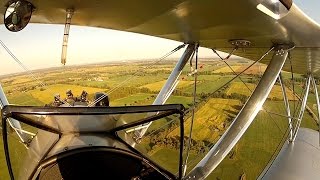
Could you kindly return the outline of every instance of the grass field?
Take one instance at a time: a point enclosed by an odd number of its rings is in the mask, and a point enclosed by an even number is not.
[[[6,180],[10,179],[9,177],[9,173],[8,173],[6,161],[4,153],[3,144],[3,139],[1,134],[0,143],[0,163],[1,161],[0,166],[0,173],[1,179]]]
[[[21,143],[18,140],[18,136],[14,133],[10,133],[8,136],[9,153],[10,155],[11,165],[13,170],[13,174],[18,175],[20,171],[19,171],[23,163],[23,157],[26,155],[27,151],[26,147]],[[6,159],[4,154],[3,145],[3,140],[4,139],[0,138],[0,163],[0,179],[3,180],[10,180],[8,170],[6,163]]]
[[[159,164],[163,164],[163,168],[164,168],[175,174],[177,172],[178,172],[179,159],[179,155],[178,151],[170,149],[162,148],[158,148],[160,149],[151,156],[150,156],[152,160]]]
[[[168,170],[174,174],[176,174],[178,171],[179,159],[179,155],[178,151],[170,149],[164,148],[159,148],[150,158],[155,162],[159,164],[163,164],[163,168],[167,169]],[[197,156],[193,153],[190,153],[190,159],[194,158]]]
[[[43,106],[44,104],[43,102],[35,98],[29,93],[17,93],[7,96],[8,100],[10,104],[22,105],[37,106]]]
[[[178,96],[170,96],[166,103],[167,104],[183,104],[186,108],[190,107],[188,106],[193,103],[193,99],[192,97]]]
[[[197,94],[206,93],[212,93],[223,85],[231,79],[227,77],[225,78],[220,77],[214,81],[207,81],[207,80],[197,83]],[[193,85],[188,87],[184,88],[184,92],[192,94],[194,89]]]

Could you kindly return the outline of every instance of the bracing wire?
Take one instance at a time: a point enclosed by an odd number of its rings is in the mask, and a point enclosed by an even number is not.
[[[281,133],[283,133],[281,129],[274,119],[272,118],[271,114],[278,116],[285,117],[289,117],[281,114],[273,113],[269,111],[268,111],[265,109],[262,110],[265,111],[273,121],[276,126]],[[269,158],[269,163],[271,162],[274,157],[276,152],[277,152],[280,147],[280,146],[286,137],[286,135],[288,131],[289,125],[285,132],[282,138],[270,159]],[[217,54],[220,59],[223,60],[224,63],[232,70],[235,75],[236,73],[229,64],[225,61],[225,60],[230,57],[229,56],[225,59],[224,59],[214,50],[212,51],[216,54]],[[242,82],[247,88],[251,93],[252,91],[250,89],[243,80],[239,77],[239,78]],[[293,81],[293,77],[291,61],[290,57],[289,56],[291,68],[292,81]],[[297,119],[298,118],[290,117],[293,119]],[[294,86],[293,88],[293,93],[294,91]]]
[[[28,74],[30,78],[35,80],[38,84],[40,84],[41,87],[47,87],[47,85],[43,82],[31,71],[17,58],[3,42],[1,39],[0,42],[1,45],[6,51],[13,59],[16,63],[18,63],[20,67],[24,69]],[[68,106],[72,106],[71,105],[62,99],[59,98],[61,97],[56,97],[60,99],[59,100],[65,104],[67,104]]]
[[[253,66],[258,63],[273,50],[274,50],[275,47],[273,46],[263,54],[259,59],[255,61],[242,71],[231,79],[222,85],[210,94],[214,94],[229,84],[244,73],[245,72]],[[192,110],[194,108],[190,108],[185,112],[188,112]],[[215,52],[214,48],[213,50],[212,48],[213,52]],[[218,56],[222,57],[219,55],[218,55]]]
[[[93,106],[98,102],[105,98],[105,97],[109,95],[121,87],[126,83],[136,77],[134,76],[142,72],[139,70],[133,74],[128,78],[123,81],[98,98],[88,105],[88,107],[92,107]],[[176,52],[184,47],[185,47],[186,44],[181,44],[183,45],[180,45],[163,56],[155,61],[151,62],[149,66],[144,67],[144,69],[148,69],[154,65],[160,62],[169,56]]]
[[[233,53],[235,52],[236,48],[224,59],[222,58],[216,50],[212,49],[215,54],[225,63],[234,74],[234,75],[238,76],[240,80],[250,92],[251,93],[253,92],[248,86],[242,79],[239,74],[239,77],[238,75],[233,69],[226,61],[226,60],[230,58]],[[275,124],[280,132],[282,133],[282,131],[278,124],[276,122],[272,117],[269,111],[265,110],[265,111]]]
[[[232,52],[224,59],[223,59],[215,49],[212,49],[213,52],[225,63],[234,74],[234,75],[238,75],[237,74],[234,70],[225,60],[229,59],[231,56],[235,51],[236,50],[238,49],[236,48],[234,48]],[[252,92],[252,91],[242,79],[239,75],[239,77],[240,81],[244,84],[249,91]]]
[[[197,98],[197,80],[198,72],[197,74],[198,68],[198,49],[199,45],[197,45],[195,52],[195,65],[194,82],[193,99],[192,117],[191,118],[190,129],[188,141],[187,145],[186,158],[184,164],[184,174],[185,174],[189,157],[190,153],[191,146],[192,142],[192,135],[193,127],[195,116],[196,96]],[[192,59],[189,60],[192,61]]]
[[[294,104],[293,102],[293,107],[294,111],[293,114],[295,115],[296,106],[295,97],[295,88],[294,84],[295,84],[294,80],[293,69],[291,58],[291,54],[292,53],[288,52],[288,57],[290,65],[291,77],[292,88],[293,98]]]
[[[250,65],[244,70],[238,74],[232,69],[229,64],[225,61],[227,59],[223,59],[214,49],[211,50],[217,54],[219,58],[225,62],[227,66],[231,69],[236,76],[232,79],[223,85],[214,92],[216,92],[220,89],[225,86],[238,77],[255,64],[259,62],[260,61],[274,49],[274,47],[271,47],[265,54],[261,56],[262,57]],[[268,112],[267,113],[274,122],[274,123],[280,132],[283,133],[283,132],[279,126],[274,120],[271,115],[271,114],[282,117],[288,117],[288,116],[280,114],[270,112],[265,109],[262,110],[266,112]],[[282,138],[281,143],[280,141],[274,153],[273,154],[277,153],[276,152],[279,148],[282,143],[284,138],[285,138],[285,134],[287,134],[288,129],[287,129]],[[195,159],[189,162],[186,162],[185,167],[187,164],[189,165],[195,162],[196,160],[201,154],[199,154],[194,158]],[[213,142],[208,145],[205,146],[209,148],[209,149],[213,147],[214,145],[214,143]],[[241,80],[249,90],[251,93],[252,91],[246,84],[243,80]],[[192,110],[196,109],[193,106]],[[292,119],[296,119],[297,118],[291,117]],[[229,58],[229,57],[230,56],[226,57]]]
[[[234,80],[240,76],[246,71],[252,67],[254,65],[259,62],[272,51],[275,47],[274,46],[272,47],[264,54],[257,60],[255,61],[242,71],[234,77],[224,84],[214,91],[213,94],[215,93],[224,87],[229,84]]]

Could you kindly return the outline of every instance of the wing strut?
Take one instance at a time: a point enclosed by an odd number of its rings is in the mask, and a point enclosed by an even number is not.
[[[26,143],[28,139],[24,131],[21,126],[20,122],[11,118],[9,120],[8,118],[9,125],[14,129],[18,136],[21,142]],[[8,101],[6,97],[2,87],[0,83],[0,107],[2,110],[4,106],[9,105]]]
[[[71,22],[72,16],[74,12],[74,10],[72,9],[67,9],[66,11],[67,15],[66,13],[66,19],[64,33],[63,40],[62,51],[61,58],[61,62],[64,66],[66,63],[67,50],[69,34]]]
[[[319,134],[319,147],[320,145],[320,104],[318,92],[317,85],[314,77],[312,75],[312,82],[316,98],[317,108],[318,114],[318,118]]]
[[[291,142],[295,141],[296,138],[299,130],[304,113],[307,103],[307,101],[309,93],[311,81],[311,74],[308,74],[308,76],[306,80],[305,85],[304,95],[300,109],[299,116],[298,114],[298,119],[294,130],[293,133],[293,137],[292,141],[289,142]]]
[[[288,117],[289,129],[290,133],[289,131],[289,141],[292,141],[293,137],[293,124],[291,114],[290,105],[288,100],[286,91],[285,86],[284,82],[283,84],[283,79],[281,73],[281,71],[279,75],[278,79],[279,77],[279,82],[281,86],[282,90],[282,92],[284,100],[284,104],[286,108],[286,112]]]
[[[268,96],[274,84],[275,83],[288,55],[288,51],[292,48],[292,45],[276,45],[274,54],[268,66],[259,83],[254,91],[248,100],[234,120],[228,129],[220,139],[208,153],[195,167],[184,179],[205,179],[219,164],[236,144],[248,128],[258,113]]]
[[[169,97],[173,91],[175,86],[176,86],[180,75],[183,69],[195,50],[196,46],[195,44],[189,44],[186,49],[182,56],[171,73],[166,82],[157,96],[154,102],[153,101],[153,105],[160,105],[164,104]],[[151,123],[149,123],[145,125],[144,124],[143,128],[135,132],[135,137],[137,140],[141,139],[146,132]]]

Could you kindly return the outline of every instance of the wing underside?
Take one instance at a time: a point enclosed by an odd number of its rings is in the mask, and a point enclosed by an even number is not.
[[[296,5],[293,5],[288,14],[280,20],[275,20],[260,11],[256,8],[261,0],[252,0],[240,1],[236,0],[224,1],[171,0],[151,1],[145,0],[137,1],[118,1],[114,0],[106,1],[100,1],[96,0],[88,1],[68,0],[47,1],[31,0],[36,9],[31,20],[32,23],[53,24],[65,24],[66,9],[73,8],[75,12],[72,21],[72,25],[99,27],[145,34],[188,43],[198,42],[203,47],[212,48],[226,52],[230,52],[234,47],[228,41],[234,39],[244,39],[251,42],[251,47],[237,50],[235,54],[252,60],[256,60],[275,43],[282,43],[293,42],[296,47],[291,53],[291,59],[294,73],[305,73],[311,72],[316,75],[319,69],[320,55],[320,26],[303,13]],[[4,13],[6,1],[0,0],[1,7],[0,12]],[[290,70],[288,60],[283,70]],[[262,62],[267,64],[270,59],[268,57]]]

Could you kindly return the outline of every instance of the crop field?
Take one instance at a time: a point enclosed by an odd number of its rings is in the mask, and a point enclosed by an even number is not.
[[[151,94],[140,93],[132,95],[122,98],[111,101],[111,106],[115,106],[134,105],[148,105],[152,104],[156,97],[156,94]],[[193,101],[193,98],[191,97],[179,96],[170,96],[168,100],[167,99],[166,104],[182,104],[186,107],[189,107],[190,103],[191,105]]]
[[[259,65],[255,65],[251,67],[243,73],[245,74],[258,75],[263,74],[266,69],[267,66],[263,64],[257,64]],[[239,73],[243,71],[248,67],[246,66],[242,66],[242,67],[237,69],[236,72]]]
[[[171,61],[150,65],[155,62],[147,61],[140,63],[135,62],[129,63],[115,63],[104,65],[91,65],[43,70],[34,72],[47,87],[42,87],[35,81],[25,74],[4,77],[0,78],[1,83],[11,104],[22,105],[31,105],[42,106],[53,101],[53,95],[59,93],[64,100],[66,91],[70,88],[75,96],[79,96],[84,89],[89,93],[89,98],[93,98],[93,93],[113,91],[110,95],[110,106],[127,106],[148,105],[152,104],[167,78],[176,61]],[[230,125],[243,105],[245,101],[234,93],[248,97],[251,93],[241,81],[237,79],[215,94],[211,94],[235,76],[233,72],[222,62],[211,60],[200,61],[200,66],[197,84],[197,91],[195,115],[192,137],[193,144],[189,160],[188,171],[192,169],[208,150],[217,141]],[[245,175],[247,179],[256,179],[271,158],[286,133],[288,122],[286,118],[269,113],[286,114],[283,103],[282,91],[280,85],[275,85],[263,107],[247,131],[235,147],[207,179],[228,179],[233,180]],[[178,172],[178,152],[173,140],[180,135],[178,123],[166,124],[172,120],[170,117],[154,122],[147,131],[159,133],[154,136],[145,135],[149,142],[144,144],[152,160],[158,163],[163,167],[173,173]],[[186,66],[181,75],[177,88],[165,103],[168,104],[182,104],[190,110],[193,104],[194,76],[186,76],[190,71],[190,66]],[[241,77],[252,91],[255,87],[261,73],[265,71],[266,65],[255,65],[244,73]],[[301,123],[303,127],[318,130],[318,126],[307,110]],[[229,61],[230,66],[238,73],[245,69],[251,63],[244,60]],[[1,178],[8,179],[2,146],[2,138],[0,138],[0,170]],[[298,80],[295,85],[295,90],[299,95],[303,90],[303,76],[294,73],[294,78]],[[287,95],[290,101],[291,110],[297,109],[298,102],[289,88],[287,88]],[[189,135],[191,123],[191,113],[188,112],[185,117],[185,138]],[[315,95],[311,92],[308,104],[316,114],[315,101]],[[283,77],[290,85],[291,73],[283,72]],[[19,149],[17,144],[14,163],[19,163]]]
[[[18,94],[11,95],[7,97],[10,104],[25,105],[42,106],[44,105],[44,102],[41,101],[34,97],[29,93],[16,93]]]
[[[197,94],[206,93],[212,93],[229,81],[232,78],[225,77],[222,77],[218,78],[214,81],[209,81],[207,80],[201,81],[198,83],[197,84]],[[184,92],[191,94],[193,93],[194,89],[193,85],[188,87],[184,88]]]
[[[190,105],[191,104],[193,103],[193,99],[192,97],[180,96],[170,96],[166,103],[167,104],[182,104],[186,107],[188,108]]]
[[[250,96],[257,85],[250,83],[246,83],[246,85],[241,82],[232,82],[230,86],[226,92],[227,95],[231,95],[231,94],[235,93],[247,96]],[[281,86],[277,85],[275,85],[270,93],[268,97],[271,99],[276,98],[280,100],[283,100],[283,98]],[[286,91],[288,99],[289,100],[297,100],[297,98],[293,95],[292,91],[287,88],[286,87]]]
[[[279,144],[286,133],[288,122],[287,118],[270,114],[264,111],[260,111],[250,127],[233,150],[226,158],[207,179],[239,179],[244,173],[248,179],[254,179],[259,175],[266,165]],[[203,132],[207,132],[205,126],[201,125],[203,121],[202,119],[208,118],[208,113],[212,108],[210,105],[217,103],[225,103],[225,99],[212,99],[197,111],[196,116],[194,130],[195,130],[192,135],[193,139],[199,138],[212,139],[216,140],[217,139],[201,135]],[[161,155],[160,151],[166,151],[161,148],[157,148],[160,150],[152,156],[155,161],[165,165],[171,171],[176,171],[176,159],[172,157],[178,153],[171,150],[166,152],[166,156]],[[282,102],[268,101],[264,104],[264,108],[276,113],[285,114],[285,110]],[[305,113],[305,117],[302,123],[302,127],[305,127],[313,129],[317,129],[317,127],[308,113]],[[204,155],[204,154],[193,155],[190,157],[188,170],[191,170]],[[217,115],[212,112],[211,117],[219,116],[221,121],[227,117],[220,113],[222,112],[218,112],[217,108],[213,111],[221,114]],[[184,125],[187,131],[190,127],[189,118]],[[219,136],[213,132],[215,131],[209,131],[211,136],[215,137]],[[227,113],[228,105],[219,105],[224,107],[223,110]],[[170,135],[178,135],[178,130],[174,130]],[[232,102],[237,106],[238,101]],[[230,108],[235,112],[238,110]],[[188,131],[185,133],[187,137]],[[200,137],[196,135],[200,133]],[[293,105],[291,102],[291,109]],[[233,113],[230,114],[234,117]]]
[[[113,101],[110,102],[111,106],[116,106],[133,105],[142,105],[151,104],[146,102],[151,102],[154,98],[155,100],[155,95],[153,94],[138,93],[138,94],[131,95],[123,98],[117,99]]]
[[[286,131],[288,123],[286,118],[281,117],[269,114],[263,111],[261,111],[256,118],[243,137],[239,142],[235,151],[235,158],[226,158],[210,176],[210,179],[214,179],[218,177],[221,179],[237,179],[245,172],[247,179],[255,179],[261,172],[267,164]],[[285,114],[285,110],[282,102],[267,101],[264,106],[270,111]],[[305,112],[305,117],[302,123],[302,127],[306,127],[314,129],[318,129],[310,116]]]
[[[152,91],[160,91],[164,84],[165,84],[166,80],[162,80],[164,81],[158,81],[160,82],[151,83],[140,87],[143,88],[147,88],[151,90]],[[191,81],[180,80],[177,86],[178,89],[181,88],[187,87],[193,84],[195,82]]]
[[[221,135],[228,126],[230,121],[235,117],[240,108],[240,101],[231,99],[212,98],[201,107],[195,114],[192,138],[196,140],[204,140],[210,142],[215,142],[220,134]],[[185,122],[185,134],[189,134],[190,130],[191,122],[191,118],[188,118]],[[170,133],[170,136],[179,136],[179,130],[177,129]]]
[[[233,72],[230,68],[226,66],[227,67],[223,67],[218,69],[213,72],[215,73],[233,73]],[[239,69],[243,68],[241,67],[243,66],[230,66],[236,73],[238,70]]]
[[[53,99],[54,94],[58,93],[62,96],[60,97],[64,99],[66,91],[69,89],[71,89],[75,97],[76,96],[80,96],[82,91],[85,90],[89,93],[87,94],[92,94],[96,92],[102,92],[105,90],[103,89],[95,88],[78,86],[74,85],[61,84],[57,84],[55,85],[51,85],[42,91],[40,90],[42,89],[31,90],[30,92],[31,96],[44,103],[48,103],[52,101]]]

